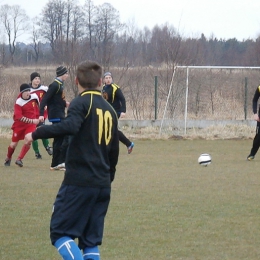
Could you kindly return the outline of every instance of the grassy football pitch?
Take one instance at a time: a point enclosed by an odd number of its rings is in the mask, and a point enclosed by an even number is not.
[[[103,244],[100,248],[102,260],[164,260],[168,259],[181,260],[251,260],[260,259],[260,154],[251,162],[245,161],[253,140],[217,140],[213,141],[197,140],[136,140],[132,155],[127,155],[126,148],[121,145],[120,156],[115,181],[113,182],[111,203],[107,214]],[[50,243],[49,236],[49,223],[54,199],[63,177],[63,171],[49,171],[50,158],[39,143],[43,156],[43,160],[36,160],[31,149],[24,160],[24,167],[20,168],[12,162],[11,167],[4,167],[4,161],[8,144],[11,140],[2,138],[0,141],[2,162],[0,166],[0,238],[1,244],[0,259],[18,260],[56,260],[61,259],[56,250]],[[202,153],[210,153],[212,157],[212,164],[207,167],[200,166],[197,162],[198,156]],[[15,151],[13,162],[16,157],[21,146]]]

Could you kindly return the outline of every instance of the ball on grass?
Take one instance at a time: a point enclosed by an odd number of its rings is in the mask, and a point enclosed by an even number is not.
[[[212,159],[210,155],[206,153],[204,153],[200,155],[198,159],[198,163],[203,166],[207,166],[211,163]]]

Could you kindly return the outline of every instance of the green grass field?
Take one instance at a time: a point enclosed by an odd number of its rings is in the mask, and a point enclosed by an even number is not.
[[[127,155],[125,147],[121,146],[120,156],[115,180],[113,184],[111,202],[106,221],[103,244],[100,248],[102,260],[162,260],[166,259],[183,260],[255,260],[260,258],[260,153],[252,163],[245,160],[253,140],[219,140],[215,141],[195,140],[136,140],[132,155]],[[54,199],[63,177],[63,171],[54,172],[49,170],[50,158],[40,145],[43,156],[43,160],[36,160],[31,149],[24,160],[24,167],[20,168],[13,164],[9,167],[3,167],[7,146],[11,140],[2,138],[0,141],[2,162],[0,166],[0,239],[1,243],[0,259],[17,260],[56,260],[61,259],[49,239],[49,223]],[[210,153],[213,159],[212,164],[207,167],[200,166],[196,161],[200,153]],[[14,160],[20,150],[21,144],[14,154]]]

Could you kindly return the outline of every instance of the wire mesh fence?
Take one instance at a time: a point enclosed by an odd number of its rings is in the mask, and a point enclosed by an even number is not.
[[[128,119],[143,120],[150,120],[166,118],[173,119],[184,119],[185,113],[187,109],[187,117],[191,119],[205,119],[218,120],[229,119],[236,120],[247,119],[252,112],[252,99],[255,91],[260,82],[259,77],[260,68],[218,67],[201,68],[197,67],[189,67],[189,75],[187,75],[187,67],[176,67],[172,81],[173,71],[165,70],[154,70],[147,68],[140,68],[140,70],[133,70],[128,72],[120,82],[127,102]],[[155,75],[158,79],[157,89],[155,89]]]
[[[252,113],[252,99],[257,86],[260,84],[259,75],[260,67],[221,67],[175,67],[170,65],[163,67],[131,67],[126,69],[122,68],[112,68],[111,70],[115,83],[120,86],[125,96],[127,107],[126,120],[162,120],[161,126],[164,131],[183,132],[183,127],[186,122],[205,120],[220,122],[224,120],[240,120],[251,119]],[[26,75],[18,75],[13,81],[13,77],[4,77],[2,74],[0,99],[1,101],[1,114],[7,111],[12,113],[13,109],[14,101],[18,93],[20,83],[26,81],[30,72],[35,69],[27,69]],[[75,97],[70,85],[74,83],[69,81],[65,83],[65,93],[69,100]],[[48,70],[42,70],[40,75],[44,75],[42,79],[47,86],[53,79]]]
[[[176,69],[173,81],[168,93],[168,101],[165,106],[164,114],[162,120],[163,120],[162,129],[176,128],[176,122],[183,120],[185,124],[189,120],[219,121],[236,120],[246,120],[251,118],[252,114],[252,99],[256,89],[259,84],[259,72],[260,68],[218,67],[182,67]]]

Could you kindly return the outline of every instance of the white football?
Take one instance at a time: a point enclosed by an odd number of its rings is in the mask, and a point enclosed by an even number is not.
[[[200,155],[198,159],[198,163],[203,166],[206,166],[210,164],[212,160],[211,156],[208,154],[204,153]]]

